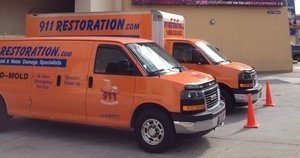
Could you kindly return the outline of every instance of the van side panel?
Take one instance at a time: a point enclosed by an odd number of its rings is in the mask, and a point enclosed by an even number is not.
[[[146,103],[147,104],[155,104],[167,110],[168,112],[179,113],[181,112],[180,105],[180,96],[177,95],[180,94],[182,90],[182,85],[174,83],[175,82],[165,82],[163,86],[160,85],[161,81],[159,80],[162,78],[154,78],[156,77],[149,78],[141,77],[137,77],[136,80],[135,89],[134,104],[135,108],[132,108],[132,114],[136,108],[141,105]]]
[[[30,99],[29,101],[31,83],[33,75],[33,67],[29,66],[19,66],[23,62],[22,58],[25,59],[28,48],[27,46],[32,43],[29,41],[20,42],[18,41],[1,41],[0,44],[0,95],[2,95],[6,103],[8,112],[11,115],[17,115],[28,116],[30,108],[29,107]]]
[[[53,102],[55,87],[56,78],[56,74],[57,68],[55,67],[33,66],[33,76],[31,85],[30,100],[30,111],[31,117],[37,118],[48,119],[52,117],[53,115]],[[30,44],[33,46],[58,47],[58,43],[53,44],[55,43],[50,44],[43,42],[38,41],[38,42],[34,41]]]
[[[88,71],[90,60],[90,56],[93,45],[93,41],[62,41],[61,44],[61,49],[69,51],[63,53],[66,58],[69,58],[66,67],[57,69],[57,77],[60,77],[60,83],[56,87],[54,95],[54,103],[53,107],[54,113],[54,119],[58,120],[62,120],[70,122],[82,123],[86,123],[86,100],[87,86],[88,84],[87,79]]]

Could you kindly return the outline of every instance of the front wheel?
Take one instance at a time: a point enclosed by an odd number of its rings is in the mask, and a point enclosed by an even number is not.
[[[228,113],[229,113],[233,110],[235,106],[234,105],[234,101],[233,97],[230,92],[229,92],[226,90],[221,89],[221,99],[225,104],[227,114]]]
[[[142,149],[147,152],[156,153],[161,153],[165,151],[170,147],[172,146],[175,134],[174,126],[173,123],[169,117],[166,113],[160,110],[156,109],[147,109],[149,110],[142,111],[138,116],[136,119],[134,128],[134,132],[136,137],[137,142]]]

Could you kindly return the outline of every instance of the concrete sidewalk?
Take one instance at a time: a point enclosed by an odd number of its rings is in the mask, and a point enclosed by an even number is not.
[[[298,64],[294,64],[294,67],[293,72],[289,73],[270,74],[259,74],[259,78],[260,82],[263,82],[267,80],[270,80],[271,83],[278,83],[282,82],[283,83],[300,84],[300,63],[296,63]]]

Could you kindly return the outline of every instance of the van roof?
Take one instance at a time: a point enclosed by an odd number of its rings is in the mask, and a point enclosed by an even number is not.
[[[90,36],[86,37],[80,36],[73,36],[71,37],[24,37],[10,38],[6,38],[0,39],[0,43],[2,41],[40,41],[44,40],[49,41],[86,41],[103,41],[108,42],[108,41],[112,42],[116,42],[124,44],[133,43],[154,42],[153,41],[144,39],[137,38],[123,37],[104,37]]]
[[[166,38],[166,40],[170,40],[183,41],[190,41],[194,43],[198,42],[202,42],[207,43],[207,41],[199,39],[193,38],[181,38],[173,37],[175,38],[172,37],[170,38]]]

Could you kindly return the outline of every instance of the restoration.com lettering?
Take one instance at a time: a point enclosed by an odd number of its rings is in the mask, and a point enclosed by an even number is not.
[[[45,21],[41,21],[39,25],[40,32],[49,31],[55,31],[59,32],[70,31],[89,31],[110,30],[139,30],[140,28],[140,24],[138,23],[126,23],[125,19],[106,19],[88,20],[82,19],[84,20],[69,20]]]

